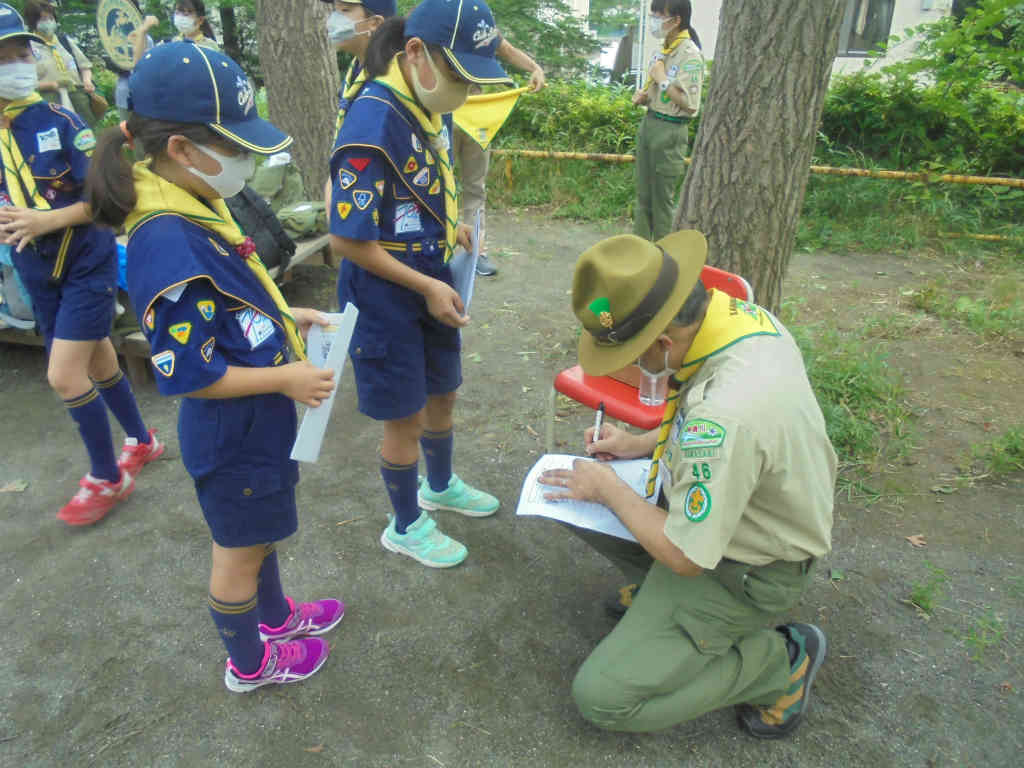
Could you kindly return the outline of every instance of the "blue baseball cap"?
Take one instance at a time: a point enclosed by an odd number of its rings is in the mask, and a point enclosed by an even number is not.
[[[0,41],[17,38],[24,38],[27,40],[33,40],[42,43],[44,42],[41,37],[27,30],[22,16],[11,6],[5,3],[0,3]]]
[[[484,84],[513,83],[494,57],[501,41],[492,13],[483,0],[423,0],[407,17],[405,28],[405,38],[417,37],[425,42],[435,44],[441,47],[448,62],[459,75],[470,82]]]
[[[364,6],[373,15],[379,15],[386,18],[397,15],[397,4],[396,0],[341,0],[345,3]],[[321,0],[333,7],[335,0]]]
[[[140,116],[171,122],[203,124],[230,141],[251,152],[268,155],[278,152],[292,143],[292,138],[258,115],[253,87],[248,77],[238,64],[222,53],[187,42],[162,43],[149,50],[135,67],[130,77],[129,109]]]

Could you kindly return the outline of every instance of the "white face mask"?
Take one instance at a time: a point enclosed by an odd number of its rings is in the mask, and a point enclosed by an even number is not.
[[[10,101],[25,98],[37,89],[38,82],[37,72],[35,62],[24,62],[18,61],[0,65],[0,98]]]
[[[368,34],[365,32],[357,32],[355,23],[346,15],[339,11],[334,10],[329,16],[327,22],[327,33],[329,42],[335,45],[340,44],[361,34]]]
[[[202,180],[219,194],[221,198],[230,198],[241,192],[247,180],[252,177],[255,170],[255,158],[249,153],[244,152],[234,156],[227,156],[207,145],[197,145],[198,149],[204,154],[218,162],[221,167],[221,172],[213,175],[207,174],[194,167],[187,169],[193,174]]]
[[[175,13],[173,19],[174,27],[183,35],[187,35],[195,32],[197,19],[195,17],[179,13]]]
[[[432,57],[428,51],[423,51],[435,80],[435,88],[427,90],[422,84],[419,78],[417,66],[412,66],[411,70],[413,81],[413,87],[418,100],[428,111],[438,114],[443,114],[451,112],[462,106],[466,101],[469,95],[471,83],[454,82],[446,78],[441,74]]]
[[[53,36],[57,30],[58,26],[55,20],[40,21],[37,26],[37,31],[45,37],[49,38]]]

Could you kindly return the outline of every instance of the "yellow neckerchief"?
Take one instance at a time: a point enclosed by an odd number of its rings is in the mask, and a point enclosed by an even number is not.
[[[452,113],[453,122],[484,150],[486,150],[498,131],[504,124],[523,93],[528,92],[528,86],[494,93],[471,95],[463,106]]]
[[[68,74],[68,69],[61,53],[62,46],[56,33],[55,33],[52,41],[47,40],[40,35],[40,38],[47,47],[51,49],[51,53],[57,68],[62,74]],[[70,56],[74,57],[73,51],[67,51]]]
[[[359,60],[353,59],[349,66],[345,76],[343,97],[346,101],[347,105],[351,106],[351,100],[355,98],[361,88],[366,81],[366,72],[365,67],[361,67],[359,73],[353,77],[353,71]],[[340,131],[348,108],[339,108],[336,124],[336,135]]]
[[[663,418],[654,452],[646,487],[646,494],[649,498],[654,492],[660,462],[677,413],[683,384],[699,370],[705,360],[741,340],[756,335],[780,335],[771,318],[761,307],[735,298],[712,288],[710,302],[699,330],[685,356],[679,370],[672,377],[670,384],[672,391],[667,398]]]
[[[440,114],[432,114],[428,117],[409,89],[401,72],[398,53],[392,59],[387,73],[374,80],[390,90],[397,96],[406,110],[410,112],[426,135],[437,158],[444,189],[445,215],[445,246],[444,263],[448,262],[453,253],[456,240],[456,230],[458,218],[458,203],[454,176],[448,151],[441,138],[443,123]]]
[[[689,31],[684,29],[673,38],[671,42],[666,39],[661,51],[661,55],[667,59],[685,39],[690,39]],[[640,92],[645,92],[652,82],[648,74],[648,76]]]
[[[186,37],[184,34],[180,34],[172,39],[172,42],[190,42],[198,46],[206,48],[211,48],[217,50],[221,49],[216,40],[208,37],[202,33],[196,38]]]
[[[176,214],[218,235],[234,247],[241,246],[247,239],[234,220],[224,201],[220,198],[208,201],[212,210],[186,191],[153,172],[148,166],[147,161],[134,164],[133,175],[137,200],[135,208],[130,212],[125,222],[126,231],[131,235],[136,228],[152,217],[163,214]],[[301,360],[306,359],[305,346],[286,302],[258,255],[254,251],[245,256],[240,253],[281,314],[285,333],[294,356]]]
[[[0,154],[7,191],[14,205],[23,208],[34,208],[40,210],[51,210],[50,204],[40,193],[30,167],[25,162],[12,130],[11,123],[27,108],[44,100],[35,92],[24,98],[10,102],[3,110],[3,116],[6,120],[6,126],[0,129]]]

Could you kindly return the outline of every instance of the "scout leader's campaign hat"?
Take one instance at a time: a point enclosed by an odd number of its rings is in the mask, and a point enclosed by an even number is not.
[[[41,37],[27,30],[22,16],[11,6],[5,3],[0,3],[0,42],[10,39],[19,38],[36,41],[42,43],[44,42]]]
[[[492,13],[483,0],[423,0],[407,17],[405,28],[405,38],[417,37],[427,43],[432,43],[441,47],[448,62],[459,75],[470,82],[484,84],[513,83],[495,59],[497,49],[501,41]]]
[[[372,15],[379,15],[386,18],[397,15],[397,4],[396,0],[342,0],[346,3],[364,6]],[[333,7],[335,0],[320,0]]]
[[[203,124],[233,143],[252,152],[269,155],[280,151],[292,143],[292,138],[258,116],[254,90],[246,74],[236,62],[219,52],[200,47],[190,42],[172,42],[158,45],[148,51],[135,67],[130,78],[129,109],[140,116],[171,122]]]
[[[700,276],[707,254],[707,244],[703,234],[694,230],[684,230],[669,235],[654,243],[633,235],[618,235],[599,242],[580,255],[575,268],[572,292],[572,306],[585,331],[580,337],[578,349],[579,361],[586,374],[602,376],[634,363],[668,326],[685,302]]]

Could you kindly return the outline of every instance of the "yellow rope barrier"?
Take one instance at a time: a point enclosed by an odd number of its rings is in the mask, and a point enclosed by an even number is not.
[[[812,173],[841,176],[853,176],[932,183],[938,182],[971,185],[1003,186],[1024,189],[1024,179],[1005,177],[988,177],[952,174],[943,174],[937,175],[924,172],[909,172],[836,167],[812,165],[810,169]],[[614,154],[508,149],[495,149],[491,152],[497,156],[515,156],[535,158],[587,160],[622,163],[634,162],[634,156],[629,154]],[[686,158],[687,163],[691,163],[691,158]]]

